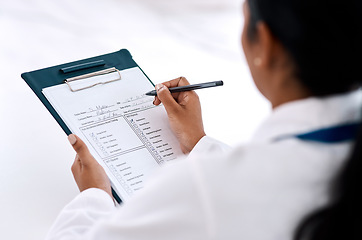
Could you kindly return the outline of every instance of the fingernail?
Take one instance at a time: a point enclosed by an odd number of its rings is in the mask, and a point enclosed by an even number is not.
[[[68,137],[68,140],[72,146],[73,145],[75,144],[77,140],[75,136],[72,134],[71,133]]]

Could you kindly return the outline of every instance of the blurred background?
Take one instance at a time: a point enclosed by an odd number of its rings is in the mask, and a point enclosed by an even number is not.
[[[208,135],[232,145],[247,142],[256,128],[270,112],[270,106],[254,86],[243,55],[240,40],[243,22],[242,9],[242,0],[52,0],[0,0],[0,27],[1,33],[0,56],[0,192],[0,239],[43,239],[61,208],[77,195],[78,191],[71,174],[70,168],[75,155],[68,142],[65,134],[35,95],[20,77],[21,73],[111,52],[126,48],[130,51],[134,58],[154,83],[158,83],[184,75],[192,83],[220,80],[224,81],[225,87],[198,91],[202,104],[205,130]]]

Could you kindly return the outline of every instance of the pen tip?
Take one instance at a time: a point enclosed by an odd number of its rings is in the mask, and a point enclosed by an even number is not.
[[[145,94],[145,95],[150,96],[156,96],[157,94],[158,93],[154,90],[150,91],[146,93]]]

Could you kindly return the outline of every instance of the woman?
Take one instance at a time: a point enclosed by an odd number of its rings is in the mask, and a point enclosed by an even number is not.
[[[200,104],[196,92],[185,92],[171,95],[167,88],[189,84],[185,78],[176,79],[156,86],[158,94],[153,104],[158,105],[162,102],[167,112],[172,129],[178,138],[184,152],[190,152],[188,159],[162,169],[137,196],[118,208],[114,208],[109,181],[103,170],[90,154],[83,142],[75,134],[68,137],[77,154],[72,170],[81,193],[60,214],[49,234],[47,239],[267,239],[291,239],[296,238],[325,239],[325,233],[353,233],[350,228],[341,230],[334,226],[353,226],[355,218],[349,214],[347,219],[339,213],[351,214],[347,207],[359,205],[350,200],[355,198],[346,187],[355,182],[353,169],[357,171],[360,158],[361,138],[356,144],[353,157],[349,157],[361,118],[361,91],[356,89],[361,85],[358,59],[361,55],[362,5],[360,0],[339,1],[277,0],[248,0],[244,5],[245,25],[242,36],[242,44],[249,67],[256,85],[260,91],[272,104],[273,113],[258,130],[249,144],[226,151],[222,144],[206,136],[203,129]],[[337,192],[330,193],[331,186],[341,186]],[[339,178],[341,172],[349,178]],[[342,184],[334,185],[336,178]]]

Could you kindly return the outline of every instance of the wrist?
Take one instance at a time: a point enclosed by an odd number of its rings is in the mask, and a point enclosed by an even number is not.
[[[196,136],[191,140],[187,146],[184,146],[183,152],[186,153],[188,153],[192,151],[193,149],[202,138],[206,136],[205,132],[202,132]]]

